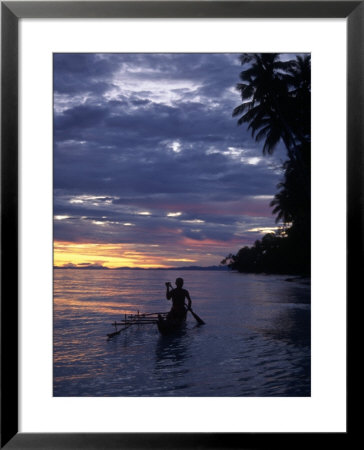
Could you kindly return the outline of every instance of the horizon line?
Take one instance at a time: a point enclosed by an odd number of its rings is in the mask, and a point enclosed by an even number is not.
[[[222,269],[227,268],[227,266],[221,265],[214,265],[204,266],[194,265],[190,266],[172,267],[143,267],[135,266],[137,267],[123,266],[117,267],[97,266],[93,265],[85,266],[55,266],[54,264],[53,269],[67,269],[84,270],[88,269],[95,270],[166,270],[201,269],[212,269],[210,268],[218,269]]]

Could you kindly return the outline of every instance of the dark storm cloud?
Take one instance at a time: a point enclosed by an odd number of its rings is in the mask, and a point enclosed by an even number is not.
[[[101,94],[110,88],[110,77],[117,68],[117,61],[114,62],[112,58],[104,57],[94,54],[84,54],[76,53],[74,54],[55,54],[53,62],[54,74],[54,89],[55,93],[64,94],[81,94],[86,93]]]
[[[76,130],[84,130],[91,129],[96,126],[102,126],[102,121],[106,118],[109,111],[107,108],[95,107],[85,104],[66,110],[63,114],[56,116],[55,125],[54,129],[55,129],[56,134],[59,130],[63,136],[67,131]],[[60,141],[62,139],[59,137]]]
[[[117,54],[103,55],[81,54],[54,54],[54,189],[55,239],[67,241],[153,243],[159,240],[179,242],[183,237],[197,242],[207,240],[228,241],[237,236],[241,237],[242,243],[257,238],[247,231],[255,226],[272,226],[274,221],[268,205],[280,179],[279,167],[285,156],[282,148],[272,157],[262,157],[261,150],[251,138],[247,130],[236,125],[236,120],[231,117],[232,109],[239,104],[240,98],[233,88],[239,80],[240,65],[238,55],[211,54],[149,55]]]

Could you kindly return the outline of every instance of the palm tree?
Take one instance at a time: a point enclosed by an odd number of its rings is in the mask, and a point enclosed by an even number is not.
[[[284,143],[290,159],[299,158],[298,151],[298,144],[308,140],[310,118],[307,113],[310,109],[309,101],[310,97],[310,56],[299,57],[294,60],[282,61],[277,53],[262,54],[250,54],[241,56],[241,63],[249,66],[239,74],[242,82],[236,85],[244,102],[233,110],[233,116],[241,116],[238,120],[238,124],[248,123],[248,127],[251,131],[253,136],[258,142],[264,139],[263,154],[272,154],[281,139]]]
[[[238,125],[246,124],[257,142],[263,141],[263,154],[272,154],[281,140],[287,149],[288,159],[283,165],[284,177],[278,187],[278,191],[270,205],[276,217],[276,222],[283,222],[285,226],[284,232],[265,236],[251,247],[244,247],[235,255],[230,255],[222,261],[230,267],[242,271],[277,270],[309,273],[310,259],[310,157],[311,144],[310,119],[311,78],[310,55],[300,56],[284,62],[279,54],[250,54],[241,56],[241,62],[245,67],[240,76],[242,82],[238,84],[237,88],[241,95],[242,103],[233,110],[233,117],[239,116]]]
[[[282,222],[286,225],[299,222],[306,222],[310,215],[310,197],[307,193],[310,182],[310,172],[308,168],[309,164],[307,162],[307,168],[305,171],[307,175],[307,184],[302,184],[300,174],[300,169],[296,160],[288,160],[283,164],[284,172],[284,176],[283,181],[278,184],[279,191],[269,205],[275,208],[271,212],[276,215],[276,222]],[[309,151],[304,152],[304,155],[309,154]]]

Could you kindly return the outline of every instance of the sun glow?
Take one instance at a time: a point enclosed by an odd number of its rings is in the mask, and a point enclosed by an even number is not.
[[[59,241],[54,241],[54,266],[57,267],[69,266],[84,267],[88,265],[96,265],[108,268],[127,267],[156,268],[171,267],[165,264],[166,259],[162,256],[152,254],[147,251],[143,251],[135,250],[134,246],[127,244],[109,244],[87,243],[79,243]]]
[[[167,261],[176,262],[196,262],[198,261],[194,259],[180,258],[171,258],[167,259]]]

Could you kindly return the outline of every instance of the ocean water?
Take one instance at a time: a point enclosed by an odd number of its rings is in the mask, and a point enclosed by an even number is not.
[[[308,280],[298,280],[288,276],[244,274],[223,271],[103,270],[87,270],[55,269],[54,274],[54,361],[53,380],[54,396],[222,396],[310,396],[310,286]],[[186,329],[174,336],[161,336],[155,324],[131,327],[109,340],[105,334],[115,331],[112,322],[120,320],[126,313],[168,311],[171,305],[165,298],[165,281],[173,281],[179,276],[183,277],[191,296],[193,309],[207,324],[199,326],[193,316],[188,314]]]

